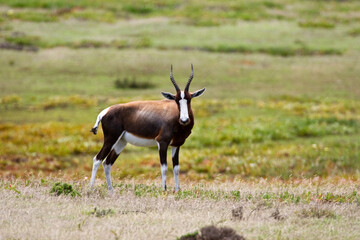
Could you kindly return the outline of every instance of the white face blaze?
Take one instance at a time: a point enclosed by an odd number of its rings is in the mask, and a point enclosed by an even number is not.
[[[184,123],[185,123],[189,120],[188,109],[187,103],[187,99],[185,99],[185,95],[184,91],[181,91],[180,98],[181,96],[181,100],[179,101],[180,109],[180,121]]]

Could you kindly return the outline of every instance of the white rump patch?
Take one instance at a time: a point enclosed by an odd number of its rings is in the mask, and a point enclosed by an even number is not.
[[[154,139],[148,139],[139,137],[130,133],[126,131],[125,130],[123,137],[124,140],[129,143],[136,146],[149,147],[153,146],[157,146],[158,145],[156,140]]]
[[[127,143],[123,138],[122,140],[123,134],[124,136],[125,131],[123,132],[122,133],[116,142],[112,147],[112,149],[117,153],[115,154],[120,154],[121,152],[125,147]]]

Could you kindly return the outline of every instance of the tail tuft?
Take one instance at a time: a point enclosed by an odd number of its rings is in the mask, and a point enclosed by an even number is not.
[[[90,132],[93,132],[95,136],[97,133],[97,127],[95,127],[91,129]]]
[[[100,112],[100,113],[97,117],[97,118],[96,122],[94,126],[90,131],[91,132],[93,132],[96,136],[98,128],[102,118],[104,117],[110,108],[109,106],[108,108],[107,108]]]

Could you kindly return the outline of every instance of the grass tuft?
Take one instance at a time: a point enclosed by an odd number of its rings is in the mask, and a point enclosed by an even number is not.
[[[75,190],[71,184],[66,183],[56,182],[51,189],[50,192],[51,193],[56,194],[54,195],[59,196],[63,194],[65,195],[69,195],[73,197],[80,196],[82,195],[77,191]]]
[[[355,27],[357,28],[354,28],[349,31],[348,30],[348,34],[355,37],[360,36],[360,27]]]
[[[0,98],[0,106],[4,108],[5,109],[13,108],[17,108],[18,107],[21,100],[21,97],[17,95],[13,94],[11,95],[7,95]]]
[[[155,86],[156,85],[148,81],[140,81],[135,79],[137,78],[133,77],[131,80],[126,77],[125,77],[121,79],[119,78],[117,78],[114,83],[115,87],[115,88],[122,89],[145,89],[154,88]]]
[[[69,46],[76,49],[81,48],[94,48],[107,47],[110,45],[106,43],[101,41],[93,40],[82,40],[80,41],[76,41],[68,44],[68,46]]]
[[[26,35],[25,33],[19,32],[13,32],[11,36],[6,36],[5,39],[6,42],[15,44],[21,46],[33,46],[38,47],[42,45],[40,38],[41,37],[36,36]]]
[[[336,213],[332,210],[323,208],[315,207],[308,207],[310,208],[305,208],[298,212],[298,215],[303,218],[335,218],[337,217]]]
[[[288,57],[293,56],[302,56],[325,55],[339,55],[343,54],[343,51],[339,49],[329,48],[310,48],[305,46],[295,47],[288,47],[282,46],[284,47],[255,47],[244,45],[232,45],[234,46],[226,45],[221,45],[215,46],[209,46],[201,47],[200,50],[212,52],[233,53],[262,53],[271,55],[276,56]]]
[[[14,19],[23,21],[38,22],[54,22],[58,20],[58,17],[50,12],[46,12],[30,11],[8,11],[6,16],[10,19]]]
[[[124,11],[129,13],[141,15],[146,15],[151,13],[155,10],[152,6],[148,5],[140,4],[134,4],[130,5],[125,5],[123,8]]]
[[[176,239],[178,240],[196,240],[198,235],[199,235],[199,232],[198,231],[194,231],[196,232],[188,233],[184,235],[179,238]]]
[[[91,98],[83,97],[78,95],[75,95],[71,96],[57,96],[51,97],[40,104],[40,107],[44,110],[49,110],[57,108],[65,108],[77,106],[86,108],[94,106],[97,104],[97,100],[93,98]]]
[[[87,212],[87,215],[92,215],[96,217],[101,218],[103,217],[115,215],[115,211],[114,210],[109,208],[110,209],[98,209],[96,206],[93,211]]]
[[[114,12],[110,11],[102,11],[91,9],[84,9],[84,10],[72,12],[70,15],[71,16],[77,19],[84,20],[89,20],[97,22],[99,22],[114,23],[116,19]]]
[[[298,25],[303,28],[316,28],[331,29],[335,28],[335,24],[330,22],[328,22],[324,20],[320,21],[307,21],[299,22]]]

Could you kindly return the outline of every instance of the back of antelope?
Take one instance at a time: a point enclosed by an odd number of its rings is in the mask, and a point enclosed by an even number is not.
[[[91,131],[96,134],[100,121],[102,125],[104,136],[104,142],[103,146],[97,155],[93,158],[93,165],[92,174],[90,182],[91,187],[94,185],[96,174],[101,162],[103,163],[107,184],[109,191],[113,191],[110,174],[111,168],[119,155],[127,143],[137,146],[158,146],[161,167],[162,183],[162,187],[165,192],[166,188],[167,156],[167,148],[171,146],[172,152],[173,170],[175,182],[174,192],[179,191],[179,154],[180,148],[191,133],[194,123],[194,118],[191,106],[191,99],[200,96],[206,90],[204,88],[193,93],[189,93],[189,87],[193,77],[193,67],[191,64],[191,74],[184,91],[181,91],[173,77],[171,65],[170,79],[176,89],[176,94],[161,92],[166,99],[157,101],[136,101],[123,104],[114,105],[107,108],[100,112],[98,116],[95,124]]]

